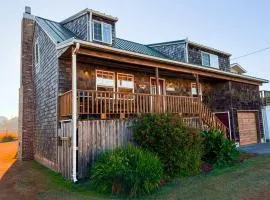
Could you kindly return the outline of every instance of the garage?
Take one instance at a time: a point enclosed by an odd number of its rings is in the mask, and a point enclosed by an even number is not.
[[[251,111],[240,111],[242,112],[237,112],[238,120],[238,124],[240,140],[240,145],[244,145],[257,143],[257,122],[256,118],[257,112]]]

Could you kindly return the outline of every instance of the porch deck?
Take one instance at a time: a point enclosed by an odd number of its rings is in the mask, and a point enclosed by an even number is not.
[[[137,115],[151,113],[172,113],[182,115],[199,116],[203,123],[212,128],[218,129],[226,133],[226,126],[210,111],[208,107],[204,105],[199,97],[164,95],[158,95],[138,93],[127,93],[103,91],[87,90],[78,90],[77,95],[78,114],[81,116],[92,116],[94,117],[98,116],[102,119],[105,119],[110,116],[118,116],[122,118],[133,115]],[[72,114],[72,91],[69,91],[59,96],[59,114],[60,118],[69,118]]]

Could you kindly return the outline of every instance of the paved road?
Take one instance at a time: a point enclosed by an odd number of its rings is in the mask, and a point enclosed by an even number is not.
[[[264,154],[270,154],[270,143],[264,143],[260,144],[253,144],[249,145],[241,146],[239,148],[241,151],[249,153]]]

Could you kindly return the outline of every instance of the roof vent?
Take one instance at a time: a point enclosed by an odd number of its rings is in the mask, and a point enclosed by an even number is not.
[[[25,6],[25,13],[30,14],[31,14],[31,7],[27,6]]]

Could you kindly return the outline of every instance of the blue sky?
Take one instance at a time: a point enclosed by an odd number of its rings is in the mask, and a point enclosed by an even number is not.
[[[175,40],[188,37],[190,40],[210,46],[231,53],[234,58],[250,52],[270,46],[270,28],[269,24],[270,14],[270,1],[264,0],[257,1],[235,0],[225,0],[221,1],[211,0],[169,0],[165,1],[151,0],[138,0],[134,1],[118,0],[113,1],[103,0],[58,0],[36,1],[18,0],[16,1],[5,1],[0,8],[0,41],[1,45],[0,56],[1,63],[0,66],[0,114],[8,117],[17,116],[18,110],[18,95],[20,67],[20,27],[22,15],[25,5],[31,6],[33,14],[56,21],[60,21],[81,10],[87,7],[110,14],[119,18],[117,25],[117,37],[147,44],[157,42]],[[270,79],[270,50],[232,61],[240,63],[247,70],[249,75]],[[270,85],[266,84],[261,88],[270,90]]]

